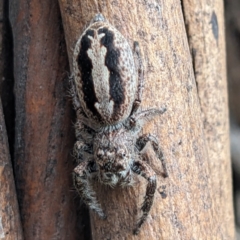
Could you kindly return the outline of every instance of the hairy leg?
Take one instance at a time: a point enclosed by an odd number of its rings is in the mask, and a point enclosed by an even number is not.
[[[96,171],[96,167],[93,161],[86,161],[82,162],[74,169],[73,174],[73,179],[74,185],[76,189],[83,201],[88,207],[94,211],[102,218],[106,218],[101,206],[98,202],[96,198],[96,194],[92,188],[90,182],[92,178],[91,175],[95,173]]]
[[[146,123],[146,122],[150,121],[157,116],[164,113],[167,110],[166,107],[163,107],[159,109],[150,109],[142,111],[136,114],[135,117],[136,121],[138,121],[143,127]]]
[[[159,159],[160,159],[162,164],[163,170],[163,175],[164,177],[168,177],[168,174],[166,166],[166,162],[162,152],[159,145],[158,141],[155,136],[154,136],[150,134],[145,134],[141,136],[137,139],[136,145],[139,151],[142,151],[148,142],[150,142],[151,145],[158,158]]]
[[[95,131],[98,131],[101,127],[102,126],[101,123],[99,123],[95,121],[94,120],[89,118],[85,116],[86,115],[82,113],[84,112],[81,112],[77,111],[77,118],[78,122],[79,122],[85,126],[86,126],[91,129]]]
[[[140,175],[145,178],[148,182],[147,186],[146,193],[141,209],[143,212],[143,213],[137,224],[136,228],[134,229],[134,233],[135,235],[138,234],[140,228],[145,221],[148,215],[150,210],[153,203],[154,194],[156,189],[156,175],[152,168],[145,162],[141,161],[135,161],[132,167],[133,172]]]
[[[138,109],[141,103],[142,98],[142,94],[144,82],[144,71],[142,59],[139,46],[139,43],[135,41],[134,44],[134,52],[133,50],[134,56],[135,64],[137,68],[138,74],[138,85],[136,98],[133,104],[133,106],[132,110],[131,115],[135,113]]]
[[[130,116],[126,122],[126,126],[129,130],[133,130],[137,133],[139,133],[142,129],[142,128],[146,123],[151,121],[152,120],[157,116],[164,113],[167,110],[166,107],[163,107],[159,109],[150,109],[135,113],[136,114],[130,115]]]
[[[92,144],[93,140],[93,138],[95,131],[91,129],[82,123],[81,120],[77,119],[77,120],[74,127],[75,127],[75,135],[78,141],[81,140],[88,144]]]
[[[93,151],[92,144],[86,144],[85,141],[81,140],[79,140],[75,142],[73,149],[73,155],[75,160],[79,163],[83,161],[85,161],[92,158]]]

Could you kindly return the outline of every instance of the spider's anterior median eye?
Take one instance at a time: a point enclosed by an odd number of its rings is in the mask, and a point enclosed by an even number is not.
[[[97,157],[100,158],[102,158],[104,154],[104,151],[101,149],[99,149],[97,153]]]

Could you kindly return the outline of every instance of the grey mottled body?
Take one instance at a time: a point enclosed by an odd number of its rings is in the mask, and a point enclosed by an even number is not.
[[[134,233],[137,234],[141,226],[144,222],[151,208],[156,187],[156,175],[153,170],[141,156],[141,152],[146,146],[147,142],[150,142],[157,156],[162,162],[165,176],[167,176],[167,172],[163,156],[161,152],[156,138],[149,134],[140,136],[140,132],[145,124],[156,116],[165,112],[166,108],[158,109],[151,109],[139,112],[139,108],[141,101],[143,82],[143,65],[141,59],[138,43],[134,42],[134,54],[125,38],[111,25],[105,20],[100,13],[90,23],[77,42],[74,52],[72,89],[73,103],[75,109],[77,113],[76,133],[77,141],[74,146],[74,155],[78,163],[73,173],[74,185],[85,203],[93,210],[97,212],[102,219],[106,217],[100,205],[97,200],[97,196],[91,186],[91,181],[97,178],[102,183],[114,187],[118,185],[124,186],[132,185],[132,179],[133,173],[140,175],[145,178],[148,182],[145,199],[141,208],[143,212],[142,216],[138,222]]]

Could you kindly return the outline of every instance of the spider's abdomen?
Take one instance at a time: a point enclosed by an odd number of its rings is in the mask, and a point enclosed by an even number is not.
[[[132,51],[127,41],[118,30],[103,19],[99,19],[88,26],[79,39],[75,47],[73,65],[75,77],[74,76],[78,98],[85,113],[88,117],[104,124],[112,124],[123,121],[130,115],[137,90],[137,75]]]

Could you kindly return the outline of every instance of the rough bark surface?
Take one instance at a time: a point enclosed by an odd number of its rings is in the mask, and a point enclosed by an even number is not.
[[[229,132],[228,99],[227,91],[226,70],[225,38],[223,5],[223,1],[193,1],[183,0],[185,21],[187,28],[190,50],[192,54],[193,64],[198,93],[201,109],[201,115],[204,126],[204,132],[207,145],[208,158],[210,178],[213,193],[215,198],[213,202],[213,217],[214,227],[213,232],[217,239],[234,239],[234,230],[232,199],[232,189],[231,166],[229,146]]]
[[[14,45],[15,108],[16,108],[14,163],[17,189],[24,234],[24,239],[28,240],[37,239],[84,239],[83,232],[77,217],[77,211],[79,204],[74,201],[75,194],[72,190],[71,172],[73,168],[73,162],[71,156],[71,151],[74,141],[73,120],[74,116],[68,94],[68,67],[66,49],[61,22],[60,12],[57,1],[38,1],[34,0],[26,1],[11,0],[10,5],[10,18],[12,26]]]
[[[5,38],[6,22],[4,8],[4,3],[2,0],[0,3],[0,207],[0,239],[11,240],[16,240],[14,239],[23,240],[22,229],[16,192],[12,166],[10,154],[9,150],[8,135],[6,129],[4,115],[2,105],[2,98],[4,99],[2,92],[7,89],[5,89],[6,82],[4,82],[6,77],[5,72],[5,66],[8,62],[5,58],[6,49],[4,38]]]
[[[197,4],[193,6],[186,1],[181,5],[179,1],[125,1],[92,1],[59,0],[70,62],[75,43],[83,30],[96,13],[101,12],[127,39],[132,46],[134,40],[139,42],[144,60],[145,72],[145,87],[142,108],[159,107],[166,104],[168,109],[166,113],[145,128],[143,132],[151,132],[158,135],[167,163],[169,178],[163,179],[158,175],[158,188],[150,215],[137,237],[132,235],[132,230],[140,213],[140,207],[146,188],[146,182],[137,177],[135,187],[126,189],[110,189],[95,183],[99,199],[108,216],[106,220],[100,220],[95,214],[91,214],[92,238],[97,239],[228,239],[234,239],[231,184],[228,131],[228,120],[225,67],[225,57],[222,4],[216,7],[212,4],[206,3],[207,12]],[[190,38],[188,43],[183,16],[182,5],[187,25],[188,38],[196,34],[199,46],[194,46]],[[189,49],[189,43],[191,50],[199,49],[201,56],[199,61],[194,54],[193,62]],[[201,27],[206,27],[210,36],[204,31],[198,34],[194,28],[200,22]],[[204,64],[214,55],[214,60],[208,65]],[[163,190],[168,195],[163,199]],[[201,84],[201,78],[207,82]],[[217,220],[217,212],[221,218]],[[210,92],[205,89],[212,88]],[[195,76],[198,84],[196,87]]]
[[[0,239],[11,240],[22,240],[23,238],[18,205],[16,192],[10,155],[9,151],[7,134],[3,115],[1,99],[0,100],[0,190],[1,188],[0,195],[0,201],[1,205],[0,212]]]

